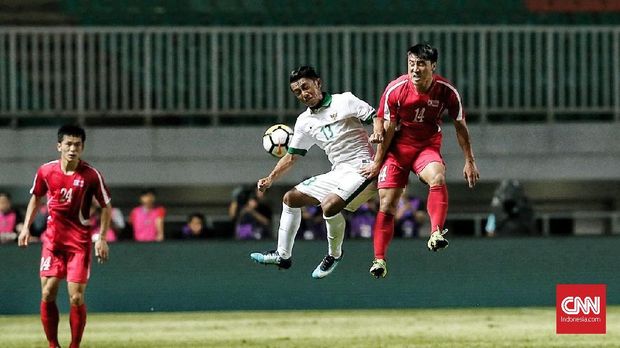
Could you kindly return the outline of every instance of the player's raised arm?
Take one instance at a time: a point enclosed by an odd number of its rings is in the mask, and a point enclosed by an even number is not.
[[[263,192],[267,190],[272,184],[275,181],[284,174],[289,171],[297,160],[299,159],[300,155],[288,153],[279,160],[270,174],[266,177],[258,180],[257,185],[259,191]]]
[[[464,167],[463,172],[464,177],[467,182],[469,187],[473,188],[480,177],[480,174],[476,165],[474,156],[472,148],[468,128],[465,119],[455,120],[454,125],[456,130],[456,134],[458,142],[464,154],[465,159],[465,163]]]
[[[30,227],[35,218],[36,212],[42,198],[33,194],[30,199],[28,204],[24,221],[18,239],[18,245],[21,247],[27,247],[29,242],[30,234]]]

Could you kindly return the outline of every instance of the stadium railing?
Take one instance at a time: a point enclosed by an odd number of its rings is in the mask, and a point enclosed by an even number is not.
[[[159,116],[208,118],[214,126],[227,119],[275,117],[279,122],[299,111],[299,105],[288,91],[287,76],[289,70],[301,64],[316,64],[330,91],[349,90],[364,99],[377,102],[386,83],[405,71],[405,52],[412,43],[427,41],[438,47],[440,53],[438,71],[456,83],[473,123],[524,121],[549,122],[572,120],[595,121],[620,121],[620,26],[340,26],[330,27],[0,27],[0,117],[10,120],[14,126],[19,118],[66,116],[80,119],[122,117],[143,119],[146,126]]]
[[[555,236],[594,235],[620,235],[620,211],[581,211],[567,211],[541,212],[535,213],[536,229],[533,235],[546,237]],[[489,213],[449,213],[447,218],[446,225],[451,231],[453,235],[464,236],[482,237],[486,234],[484,227]],[[166,218],[166,223],[177,227],[185,222],[186,215],[171,215]],[[208,224],[212,226],[230,221],[228,216],[207,216]],[[216,235],[219,238],[228,236],[232,238],[232,231],[218,231]],[[277,230],[273,230],[273,237],[277,236]],[[223,227],[230,229],[229,224]]]
[[[545,212],[536,213],[535,218],[537,227],[536,234],[545,237],[561,235],[601,235],[620,234],[620,211],[592,211],[578,210],[576,211],[567,211]],[[446,225],[458,223],[462,226],[466,227],[465,231],[459,231],[462,233],[478,237],[485,235],[484,226],[489,215],[488,213],[449,213]]]

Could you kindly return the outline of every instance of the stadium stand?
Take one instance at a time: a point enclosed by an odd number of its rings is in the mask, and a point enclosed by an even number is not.
[[[200,178],[187,175],[140,178],[147,184],[170,187],[180,181],[195,185],[232,185],[253,180],[271,165],[254,143],[243,148],[225,141],[242,132],[247,139],[259,138],[264,126],[277,122],[292,123],[300,107],[285,87],[286,70],[304,60],[318,63],[332,90],[352,90],[365,100],[376,101],[385,82],[403,70],[395,52],[403,52],[413,40],[433,40],[441,47],[440,72],[452,78],[463,94],[477,149],[486,161],[483,175],[490,188],[507,175],[532,182],[564,180],[562,192],[572,194],[536,201],[546,230],[580,230],[580,221],[568,228],[551,226],[552,220],[573,219],[572,212],[584,209],[577,206],[579,196],[593,191],[582,183],[588,181],[601,189],[584,204],[606,214],[600,231],[617,233],[618,219],[609,213],[617,210],[617,132],[620,116],[618,53],[620,11],[566,12],[528,9],[526,0],[505,1],[501,7],[484,0],[445,0],[430,2],[368,0],[316,1],[314,7],[298,1],[256,0],[167,0],[126,2],[118,0],[8,0],[0,3],[0,124],[3,143],[7,149],[21,141],[15,130],[34,134],[33,140],[48,136],[58,124],[77,121],[91,128],[99,139],[124,133],[108,127],[130,127],[130,136],[114,138],[113,150],[103,150],[107,144],[89,147],[89,157],[116,173],[114,185],[134,188],[143,183],[130,177],[137,169],[129,164],[135,161],[163,166],[189,146],[201,147],[176,163],[183,166],[190,160]],[[12,162],[22,149],[4,152],[3,183],[21,192],[31,169],[24,163],[48,159],[44,151],[27,152],[19,163]],[[483,191],[473,204],[467,191],[452,195],[470,231],[479,231],[491,192]],[[511,157],[534,163],[543,156],[549,162],[531,174],[514,164]],[[214,163],[224,168],[232,157],[238,159],[235,164],[249,169],[242,176],[239,171],[213,172]],[[193,134],[191,144],[176,142],[175,126]],[[602,170],[574,169],[575,162],[611,164]],[[200,203],[218,216],[219,200]],[[526,138],[536,148],[552,147],[546,152],[519,147]],[[166,152],[153,139],[164,139],[174,151]],[[305,169],[314,169],[324,163],[312,158]],[[447,156],[459,158],[453,143]],[[485,47],[484,59],[475,55],[479,47]],[[203,139],[219,139],[216,149]],[[251,82],[240,88],[238,82],[247,76]],[[461,178],[453,171],[449,180],[453,183]],[[483,141],[484,134],[502,134]],[[186,215],[180,200],[178,216]],[[129,158],[126,153],[146,147]],[[579,56],[590,56],[587,65]],[[597,138],[594,145],[583,138]],[[36,143],[24,145],[38,150]],[[567,139],[576,139],[567,147]]]
[[[195,26],[246,26],[335,25],[485,25],[507,24],[560,25],[595,25],[614,24],[620,22],[620,13],[615,7],[603,8],[597,11],[587,8],[582,11],[565,11],[561,5],[556,12],[550,5],[530,6],[529,1],[523,0],[503,1],[501,8],[492,2],[481,0],[444,0],[432,2],[418,2],[411,0],[386,1],[372,0],[315,1],[313,7],[304,2],[288,1],[284,7],[280,0],[216,0],[212,1],[182,0],[131,1],[111,0],[6,0],[0,4],[0,22],[6,25],[111,25],[131,26],[154,25]]]
[[[62,25],[73,24],[74,20],[66,9],[62,0],[4,0],[0,2],[0,22],[3,25]]]
[[[482,0],[445,0],[430,2],[407,0],[390,1],[372,0],[314,1],[311,6],[307,2],[287,1],[285,7],[280,0],[219,0],[209,1],[187,0],[173,1],[167,0],[132,2],[128,3],[120,0],[95,1],[91,0],[63,0],[65,11],[84,25],[227,25],[231,26],[266,25],[280,26],[285,25],[417,25],[425,24],[440,25],[552,24],[609,24],[618,23],[620,16],[618,12],[591,11],[577,12],[529,11],[525,0],[503,1],[500,7],[496,3]]]

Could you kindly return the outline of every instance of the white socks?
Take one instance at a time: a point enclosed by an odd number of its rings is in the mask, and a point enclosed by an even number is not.
[[[291,257],[296,234],[299,229],[301,222],[301,208],[291,208],[283,202],[283,206],[278,233],[278,243],[277,252],[282,258],[287,259]],[[342,247],[344,236],[346,223],[343,215],[340,213],[330,217],[322,216],[325,220],[327,232],[328,246],[329,255],[338,258],[342,256]]]
[[[280,220],[278,235],[278,245],[277,250],[279,255],[283,258],[287,259],[291,257],[295,238],[297,232],[300,227],[302,214],[301,213],[301,208],[291,208],[283,202],[283,208]]]
[[[341,257],[342,253],[342,246],[344,237],[345,227],[346,223],[344,217],[341,213],[335,215],[330,217],[322,216],[325,220],[326,225],[327,229],[327,234],[329,255],[337,258]]]

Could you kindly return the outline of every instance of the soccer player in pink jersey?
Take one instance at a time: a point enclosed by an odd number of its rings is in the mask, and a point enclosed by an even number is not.
[[[448,209],[448,194],[445,178],[445,165],[440,152],[442,138],[441,125],[441,117],[445,110],[453,120],[459,145],[462,149],[465,160],[463,174],[470,188],[473,188],[479,178],[460,96],[453,84],[441,76],[434,74],[437,64],[438,53],[436,49],[427,44],[418,44],[408,49],[407,56],[408,73],[399,77],[388,84],[382,96],[370,139],[374,143],[379,143],[373,163],[363,169],[361,173],[369,178],[378,174],[378,186],[380,198],[380,207],[374,227],[374,248],[375,258],[369,273],[378,278],[387,276],[386,251],[394,233],[394,217],[400,197],[408,181],[409,172],[413,171],[429,188],[427,203],[427,210],[431,224],[431,235],[427,244],[429,250],[436,251],[448,246],[448,242],[443,236],[447,231],[444,227]]]
[[[61,279],[67,278],[70,306],[71,348],[79,348],[86,322],[86,307],[84,301],[84,294],[90,273],[91,257],[91,233],[89,223],[90,206],[94,197],[101,207],[100,237],[95,243],[95,253],[100,263],[107,261],[109,250],[106,240],[106,233],[109,227],[111,211],[110,194],[102,176],[96,169],[81,159],[85,141],[85,131],[78,126],[66,125],[59,128],[57,148],[61,159],[42,164],[38,169],[30,192],[32,196],[28,204],[23,227],[18,238],[19,247],[27,247],[30,235],[30,228],[42,197],[46,194],[49,214],[46,229],[42,237],[42,254],[40,268],[42,299],[40,306],[42,324],[50,347],[60,347],[57,336],[59,317],[56,299]]]

